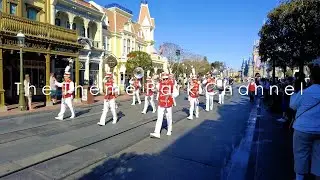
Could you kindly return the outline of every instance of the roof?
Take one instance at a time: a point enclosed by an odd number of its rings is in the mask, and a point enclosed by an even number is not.
[[[140,24],[142,24],[144,19],[147,18],[147,19],[150,23],[152,26],[152,21],[150,16],[149,7],[148,9],[148,4],[146,4],[142,3],[141,6],[139,15],[138,22]]]
[[[88,2],[87,2],[83,0],[75,0],[73,1],[81,5],[85,6],[89,8],[91,8],[95,10],[99,10],[98,9]]]
[[[111,3],[113,4],[106,5],[105,8],[118,8],[132,15],[134,13],[132,11],[124,7],[119,4],[115,3]]]

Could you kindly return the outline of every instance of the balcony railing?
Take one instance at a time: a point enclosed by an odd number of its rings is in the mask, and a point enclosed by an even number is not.
[[[63,28],[58,26],[51,25],[51,24],[34,21],[21,17],[19,17],[0,12],[0,31],[15,33],[19,32],[21,30],[25,35],[29,36],[33,36],[40,37],[48,39],[66,41],[74,43],[78,42],[77,41],[78,36],[76,31],[68,29]]]

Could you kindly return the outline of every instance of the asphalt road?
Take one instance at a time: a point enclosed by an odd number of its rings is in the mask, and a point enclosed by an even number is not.
[[[144,105],[130,106],[131,102],[123,102],[119,104],[118,114],[120,118],[119,123],[111,125],[111,114],[108,114],[109,121],[106,126],[101,127],[96,124],[101,116],[102,105],[77,109],[77,118],[72,120],[58,121],[53,118],[57,112],[46,112],[23,117],[13,117],[6,119],[0,119],[0,178],[5,179],[112,179],[214,179],[219,179],[228,173],[225,167],[230,157],[242,138],[251,107],[248,103],[247,98],[234,93],[233,97],[226,98],[225,105],[216,105],[213,111],[207,112],[203,111],[204,104],[201,104],[200,119],[187,120],[189,104],[185,94],[181,93],[177,100],[177,107],[173,107],[173,117],[174,123],[172,136],[166,136],[166,129],[163,130],[161,139],[151,139],[148,134],[154,130],[156,115],[150,111],[145,115],[141,114]],[[204,102],[204,96],[200,100]]]

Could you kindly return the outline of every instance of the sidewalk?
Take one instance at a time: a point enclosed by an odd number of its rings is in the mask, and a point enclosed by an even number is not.
[[[265,180],[290,180],[294,179],[293,165],[292,142],[292,136],[289,127],[289,123],[282,123],[277,121],[282,115],[277,115],[267,111],[267,107],[261,103],[261,112],[258,111],[258,115],[255,130],[254,136],[253,143],[251,147],[251,152],[249,161],[249,165],[246,179]]]
[[[0,113],[0,118],[4,117],[20,115],[28,115],[36,113],[49,111],[56,110],[60,108],[60,101],[58,101],[58,103],[54,105],[50,106],[45,106],[45,103],[43,102],[36,102],[32,103],[32,107],[35,109],[31,111],[20,111],[18,107],[20,106],[18,104],[10,105],[8,106],[8,110],[9,111]],[[88,104],[85,102],[78,103],[74,103],[74,106],[77,107],[84,107],[89,106],[96,105],[103,102],[104,96],[102,95],[98,96],[95,96],[94,99],[94,103],[92,104]],[[131,96],[124,94],[125,95],[120,95],[117,99],[117,101],[125,101],[131,99]]]

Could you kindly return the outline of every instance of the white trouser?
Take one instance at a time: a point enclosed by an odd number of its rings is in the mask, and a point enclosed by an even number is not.
[[[106,121],[107,114],[109,110],[109,107],[113,116],[113,122],[116,123],[117,119],[116,108],[115,99],[110,99],[112,100],[104,100],[104,106],[101,118],[100,119],[100,120],[99,124],[105,125]]]
[[[164,117],[165,109],[167,111],[166,116],[168,128],[168,132],[171,132],[172,130],[172,107],[166,108],[158,106],[158,111],[157,120],[154,133],[160,134],[161,129],[163,120],[163,115]]]
[[[152,107],[153,112],[155,112],[156,111],[155,106],[154,99],[154,95],[150,95],[152,96],[145,96],[145,100],[143,112],[145,112],[146,114],[149,105],[149,101],[150,101],[150,103]],[[149,100],[147,99],[151,99]]]
[[[189,117],[191,117],[192,119],[194,112],[195,110],[195,114],[197,118],[199,115],[199,109],[198,98],[194,98],[190,97],[190,101],[188,102],[190,102]]]
[[[74,117],[75,115],[75,114],[72,103],[72,97],[67,97],[69,98],[62,98],[61,103],[61,108],[59,113],[58,116],[59,117],[63,118],[64,114],[66,110],[66,106],[68,106],[70,110],[72,115],[70,116]]]
[[[206,96],[206,111],[213,110],[213,101],[214,95],[212,93],[208,93],[207,91]]]
[[[135,104],[136,100],[136,96],[138,101],[140,105],[141,103],[141,102],[139,94],[139,90],[137,90],[133,92],[133,100],[132,104]]]
[[[224,101],[225,91],[221,91],[219,94],[219,102],[220,104],[224,104]]]

